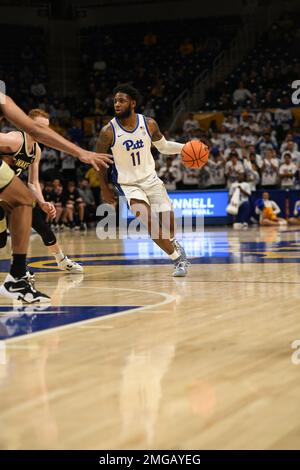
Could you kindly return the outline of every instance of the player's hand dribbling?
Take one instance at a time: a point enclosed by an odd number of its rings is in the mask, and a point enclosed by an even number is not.
[[[40,206],[43,211],[48,214],[50,220],[53,220],[56,216],[56,209],[54,205],[52,203],[48,202],[45,202],[40,205]]]
[[[102,199],[105,203],[113,205],[115,208],[116,204],[116,199],[114,191],[109,187],[107,186],[106,188],[102,188]]]
[[[102,153],[98,153],[94,152],[86,151],[83,150],[79,157],[79,160],[84,163],[93,166],[93,167],[96,171],[100,171],[99,170],[102,165],[105,168],[109,168],[109,165],[113,163],[113,159],[111,155]]]

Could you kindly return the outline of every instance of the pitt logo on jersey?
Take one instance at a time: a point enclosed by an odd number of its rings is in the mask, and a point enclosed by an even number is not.
[[[133,140],[129,139],[125,141],[124,140],[123,144],[126,148],[127,151],[133,150],[140,149],[144,147],[144,143],[142,139],[137,140],[134,142]]]

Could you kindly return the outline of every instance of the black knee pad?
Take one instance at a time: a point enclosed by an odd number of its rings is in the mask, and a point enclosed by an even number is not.
[[[55,235],[51,229],[49,224],[45,221],[43,212],[41,211],[39,207],[35,207],[33,210],[32,219],[32,226],[34,229],[41,237],[45,246],[52,246],[56,244],[57,240]]]
[[[40,235],[42,238],[43,242],[45,246],[52,246],[56,244],[57,242],[56,236],[55,235],[49,227],[49,230],[44,232],[45,233],[40,233]]]

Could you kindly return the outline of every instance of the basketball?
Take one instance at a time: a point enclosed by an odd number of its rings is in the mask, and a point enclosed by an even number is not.
[[[209,155],[209,150],[206,144],[197,140],[193,140],[186,143],[183,148],[181,152],[182,161],[185,166],[189,168],[198,169],[196,168],[201,168],[207,163]]]

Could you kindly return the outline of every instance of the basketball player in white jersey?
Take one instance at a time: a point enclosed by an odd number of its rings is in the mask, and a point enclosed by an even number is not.
[[[188,263],[184,250],[174,236],[174,215],[171,202],[163,183],[158,177],[155,170],[155,163],[151,151],[152,143],[160,153],[168,155],[179,154],[183,148],[183,144],[167,141],[161,133],[155,120],[136,113],[135,109],[138,104],[140,96],[138,90],[127,84],[116,86],[114,93],[114,100],[115,118],[101,130],[97,143],[97,152],[107,152],[110,148],[114,158],[114,164],[112,170],[112,181],[120,193],[125,196],[133,213],[147,228],[149,234],[153,233],[153,222],[156,218],[153,213],[159,214],[159,225],[157,236],[152,236],[153,241],[164,251],[169,255],[175,266],[173,276],[178,277],[186,276]],[[107,171],[100,170],[100,182],[103,200],[108,203],[115,204],[114,193],[108,184]],[[165,235],[163,220],[168,220],[169,228],[168,234]]]

